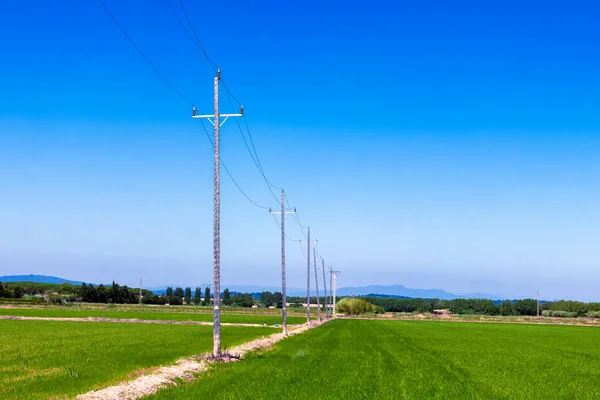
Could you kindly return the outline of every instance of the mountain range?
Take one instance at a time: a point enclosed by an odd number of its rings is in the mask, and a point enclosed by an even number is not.
[[[455,294],[439,289],[422,289],[408,288],[399,284],[385,286],[379,285],[375,285],[355,287],[344,287],[336,289],[338,296],[347,296],[384,295],[401,297],[422,298],[435,298],[447,300],[458,298],[483,298],[496,300],[502,298],[502,296],[479,293]],[[81,285],[82,281],[74,281],[52,276],[38,275],[12,275],[10,276],[0,276],[0,282],[25,282],[48,283],[54,284],[67,283],[74,285]],[[274,292],[281,291],[281,287],[277,287],[250,285],[222,285],[222,289],[227,288],[232,292],[249,293],[255,293],[265,291],[269,291]],[[287,290],[287,296],[306,296],[306,289],[289,287]],[[164,294],[166,290],[167,286],[145,288],[157,294]],[[316,296],[316,292],[312,289],[311,294]],[[172,285],[173,288],[178,285]]]

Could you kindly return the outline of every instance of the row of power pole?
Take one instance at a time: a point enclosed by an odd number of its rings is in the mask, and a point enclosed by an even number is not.
[[[213,184],[214,188],[213,231],[213,291],[214,295],[213,316],[213,357],[221,357],[220,319],[220,153],[220,142],[219,138],[220,128],[228,118],[243,116],[243,106],[240,106],[240,114],[220,114],[219,109],[219,93],[220,71],[219,69],[214,79],[214,110],[213,114],[198,115],[194,106],[192,110],[192,119],[207,119],[214,126],[214,179]],[[283,332],[287,336],[287,319],[286,308],[287,304],[286,287],[285,242],[285,214],[294,214],[296,210],[285,212],[285,196],[282,188],[281,199],[281,212],[268,211],[272,214],[280,214],[281,221],[282,301]],[[310,323],[310,227],[307,238],[308,259],[307,278],[307,319]],[[336,277],[339,272],[330,269],[330,273],[333,278],[333,284],[330,283],[330,293],[333,285],[333,302],[327,301],[333,308],[332,317],[335,313],[336,293]],[[313,253],[315,269],[315,282],[317,289],[317,299],[319,318],[321,320],[316,259],[316,253],[313,247]],[[325,265],[323,260],[323,277],[326,291],[325,276]],[[326,306],[328,318],[330,313]]]

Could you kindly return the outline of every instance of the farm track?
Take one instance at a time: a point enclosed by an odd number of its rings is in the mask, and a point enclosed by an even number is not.
[[[177,385],[179,380],[190,382],[195,380],[195,374],[201,373],[207,370],[212,362],[209,355],[202,355],[178,360],[174,366],[156,368],[149,371],[141,371],[131,374],[132,376],[141,375],[136,379],[103,389],[89,392],[76,397],[77,400],[135,400],[156,393],[159,389],[172,385]],[[270,348],[274,344],[287,337],[282,333],[277,333],[267,337],[254,340],[235,347],[223,353],[224,360],[231,361],[242,359],[247,352]],[[327,320],[322,322],[312,321],[308,324],[304,324],[288,332],[288,337],[302,333],[309,329],[323,325]],[[243,324],[229,324],[233,325],[245,325]]]
[[[61,317],[37,317],[15,316],[0,316],[0,320],[32,320],[47,321],[70,322],[102,322],[125,323],[161,324],[184,325],[197,325],[212,326],[213,322],[191,321],[159,320],[122,319],[116,318],[92,317],[83,318]],[[280,329],[281,327],[269,325],[248,323],[223,323],[222,321],[221,325],[226,326],[255,327],[265,327],[277,329]],[[287,325],[293,329],[299,325]]]

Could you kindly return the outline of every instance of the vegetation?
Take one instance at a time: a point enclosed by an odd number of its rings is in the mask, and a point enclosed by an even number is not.
[[[160,311],[131,310],[123,311],[107,309],[105,310],[62,308],[52,308],[48,309],[38,308],[0,308],[0,315],[11,316],[39,317],[54,318],[102,318],[125,319],[158,320],[187,321],[213,322],[213,315],[209,313],[159,312]],[[236,314],[231,314],[224,311],[221,315],[221,320],[223,323],[260,324],[265,324],[270,325],[282,323],[282,315]],[[288,316],[286,321],[290,324],[301,324],[305,322],[307,318],[300,316]]]
[[[380,310],[378,307],[373,305],[363,298],[345,298],[337,303],[337,311],[344,314],[353,316],[376,312]]]
[[[382,297],[367,296],[362,298],[375,305],[381,306],[387,312],[430,313],[437,309],[446,309],[455,314],[475,314],[512,316],[510,315],[532,316],[537,315],[537,301],[534,299],[525,299],[513,301],[509,300],[498,302],[486,299],[460,299],[448,300],[413,298],[404,298]],[[600,311],[600,303],[586,303],[574,301],[566,301],[563,300],[554,302],[540,302],[540,311],[548,310],[574,312],[578,316],[585,316],[588,312]]]
[[[161,365],[168,365],[180,357],[209,352],[212,346],[212,326],[164,325],[35,321],[6,321],[0,321],[0,399],[41,399],[73,397],[78,394],[116,383],[128,377],[132,372]],[[224,347],[230,347],[272,333],[273,329],[223,326],[222,337]]]
[[[394,321],[334,320],[321,327],[278,343],[272,350],[248,355],[243,362],[217,365],[193,383],[186,383],[159,391],[152,399],[210,398],[225,399],[254,398],[335,399],[341,398],[468,399],[519,399],[540,398],[567,399],[600,397],[600,372],[592,360],[600,359],[600,349],[597,345],[600,331],[592,328],[556,325],[542,325],[414,322]]]

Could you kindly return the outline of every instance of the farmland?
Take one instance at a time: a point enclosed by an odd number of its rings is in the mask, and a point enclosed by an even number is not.
[[[85,323],[42,321],[6,321],[0,321],[0,398],[11,399],[47,399],[51,397],[73,397],[78,394],[119,381],[135,371],[172,363],[180,357],[207,352],[212,348],[212,326],[123,324],[119,323]],[[273,328],[235,327],[224,326],[223,331],[223,347],[225,348],[273,333]]]
[[[161,308],[160,311],[154,311],[150,308],[134,309],[134,307],[118,309],[62,308],[0,308],[0,316],[19,316],[34,317],[57,318],[102,318],[156,320],[185,321],[213,322],[213,314],[205,312],[202,313],[194,312],[192,307],[187,307],[188,312],[169,312],[166,308]],[[273,325],[282,323],[281,309],[278,314],[266,315],[259,313],[249,313],[241,314],[226,312],[222,312],[221,321],[225,323],[262,324]],[[288,316],[287,319],[288,324],[300,324],[306,322],[306,316]]]
[[[251,354],[242,362],[216,365],[208,372],[199,376],[197,381],[162,390],[150,398],[157,399],[202,398],[234,399],[243,398],[335,398],[480,399],[529,399],[533,398],[580,399],[600,397],[600,371],[598,367],[600,330],[588,327],[549,325],[503,324],[399,321],[337,320],[279,343],[273,350]]]

